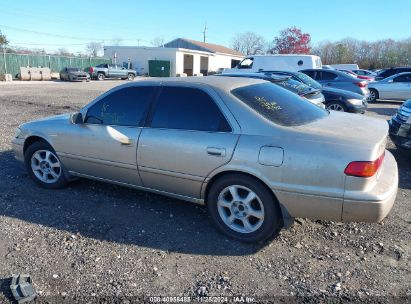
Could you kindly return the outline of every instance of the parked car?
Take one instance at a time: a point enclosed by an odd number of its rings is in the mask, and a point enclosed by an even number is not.
[[[106,78],[114,78],[126,80],[125,79],[131,80],[130,81],[134,79],[137,74],[135,70],[129,69],[126,68],[118,65],[112,64],[101,64],[95,67],[90,67],[89,70],[90,74],[93,79],[103,80]]]
[[[52,189],[64,187],[74,177],[83,177],[136,188],[206,205],[215,225],[229,236],[245,242],[262,241],[272,237],[294,217],[299,217],[337,221],[355,221],[378,222],[388,214],[394,203],[398,186],[398,169],[393,155],[385,149],[389,125],[382,119],[324,110],[291,92],[269,82],[257,79],[222,77],[191,77],[179,79],[169,78],[135,82],[112,88],[76,113],[55,116],[22,124],[16,131],[13,147],[16,158],[24,162],[31,179],[42,188]]]
[[[235,68],[225,70],[223,73],[250,73],[262,71],[267,70],[282,70],[297,71],[303,69],[318,68],[322,67],[321,59],[319,56],[311,55],[289,54],[277,54],[275,55],[258,55],[248,56],[243,59]]]
[[[355,69],[351,71],[355,73],[358,75],[363,76],[367,76],[375,78],[377,74],[377,73],[367,70],[363,69]]]
[[[331,87],[339,89],[348,90],[365,96],[369,96],[369,91],[367,87],[369,82],[359,79],[353,76],[337,70],[310,69],[307,70],[302,70],[301,72],[307,75],[320,83],[324,87]]]
[[[294,80],[301,82],[315,89],[321,90],[322,93],[325,99],[325,105],[328,110],[340,111],[354,113],[359,113],[363,114],[367,109],[368,104],[367,102],[367,98],[359,94],[350,91],[332,88],[330,87],[322,87],[321,84],[316,81],[307,75],[301,72],[273,71],[269,71],[265,72],[260,72],[262,73],[271,74],[281,76],[290,76]]]
[[[79,68],[65,67],[67,68],[63,68],[60,72],[60,80],[71,81],[90,81],[90,75]]]
[[[405,72],[411,72],[411,67],[396,67],[394,68],[384,69],[379,71],[376,76],[375,79],[377,81],[384,79],[393,75]]]
[[[375,80],[375,77],[366,76],[362,75],[359,75],[354,72],[350,70],[346,70],[342,69],[340,70],[338,70],[346,73],[347,73],[357,78],[365,80],[370,82]]]
[[[377,82],[369,83],[369,89],[370,93],[368,99],[369,103],[378,100],[376,99],[399,100],[405,100],[411,98],[411,72],[406,72],[391,76]]]
[[[394,115],[389,122],[389,134],[391,138],[396,145],[397,146],[402,148],[411,149],[411,99],[409,99],[403,103],[403,104]]]
[[[274,76],[270,74],[256,73],[246,73],[240,74],[238,73],[230,74],[220,74],[215,76],[234,77],[244,77],[261,79],[269,81],[286,89],[300,96],[305,98],[309,101],[318,106],[322,108],[326,108],[324,104],[325,100],[323,94],[321,93],[321,89],[315,89],[300,82],[292,79],[290,76]]]

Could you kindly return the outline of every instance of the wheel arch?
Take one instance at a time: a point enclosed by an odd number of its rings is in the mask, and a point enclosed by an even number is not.
[[[247,176],[252,178],[263,185],[269,192],[274,200],[279,204],[280,208],[281,215],[283,222],[284,228],[287,228],[291,226],[293,222],[293,219],[286,208],[279,200],[273,190],[269,187],[267,182],[262,179],[255,174],[242,170],[234,169],[230,168],[230,169],[218,172],[212,176],[210,178],[207,183],[204,184],[202,191],[202,196],[204,199],[204,204],[207,205],[208,194],[214,183],[219,179],[225,176],[230,175],[242,175]]]
[[[31,135],[25,139],[23,147],[23,153],[24,155],[28,148],[30,146],[36,142],[43,141],[50,145],[52,147],[51,143],[45,138],[41,136],[37,135]]]

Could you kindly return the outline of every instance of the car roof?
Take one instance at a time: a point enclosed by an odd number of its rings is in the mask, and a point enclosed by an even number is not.
[[[177,85],[187,85],[191,84],[196,85],[204,85],[216,88],[227,91],[240,87],[256,84],[267,82],[262,79],[242,77],[225,77],[205,76],[201,76],[197,77],[195,76],[193,77],[164,77],[152,78],[144,80],[141,80],[121,85],[118,87],[140,86],[145,84],[152,85],[157,85],[161,86],[162,84]]]
[[[286,76],[280,77],[275,77],[275,74],[274,76],[265,74],[266,73],[260,72],[262,73],[226,73],[213,75],[212,77],[246,77],[262,79],[271,81],[275,80],[282,81],[288,80],[291,78]]]

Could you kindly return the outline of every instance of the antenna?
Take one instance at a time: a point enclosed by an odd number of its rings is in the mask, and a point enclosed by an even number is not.
[[[203,41],[205,44],[206,40],[206,33],[208,28],[207,27],[207,22],[205,22],[205,24],[204,29],[202,33],[203,33]]]

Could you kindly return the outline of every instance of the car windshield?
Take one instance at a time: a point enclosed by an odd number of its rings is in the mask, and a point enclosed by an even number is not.
[[[326,117],[329,113],[305,99],[287,90],[281,88],[271,83],[261,83],[237,88],[231,91],[233,95],[242,101],[252,109],[270,121],[283,126],[296,126],[306,124],[319,119]]]
[[[321,90],[322,88],[321,84],[316,81],[307,75],[303,73],[299,72],[296,73],[299,79],[301,79],[302,82],[311,87],[317,89]]]
[[[67,71],[70,72],[81,72],[81,69],[77,68],[67,68]]]

